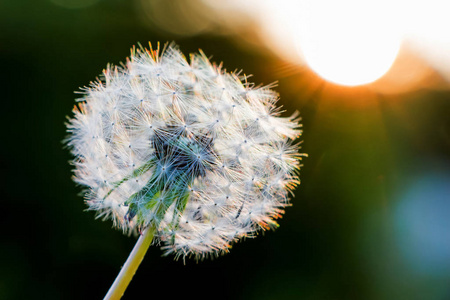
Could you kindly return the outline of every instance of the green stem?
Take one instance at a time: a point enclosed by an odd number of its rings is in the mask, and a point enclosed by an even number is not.
[[[139,238],[137,242],[124,265],[115,280],[104,299],[105,300],[118,300],[121,298],[135,273],[137,269],[144,257],[153,239],[155,231],[154,228],[146,228],[142,234]]]

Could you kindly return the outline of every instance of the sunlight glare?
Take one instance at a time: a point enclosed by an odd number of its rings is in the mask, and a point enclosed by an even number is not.
[[[401,37],[399,28],[394,21],[394,4],[385,0],[368,0],[364,1],[356,0],[344,0],[340,1],[328,0],[281,0],[271,2],[270,8],[277,11],[279,21],[278,26],[291,27],[291,36],[295,39],[297,47],[304,59],[311,69],[324,79],[338,84],[351,86],[365,84],[375,81],[387,72],[395,60],[400,48]]]
[[[353,86],[373,82],[385,74],[394,62],[400,47],[400,37],[392,23],[381,2],[348,0],[344,1],[316,1],[308,1],[301,14],[303,17],[299,19],[299,25],[298,46],[308,65],[319,75],[325,79],[338,84]]]
[[[435,0],[421,1],[412,1],[402,0],[402,11],[406,12],[402,16],[402,23],[404,23],[404,30],[406,35],[406,39],[411,48],[418,52],[427,60],[429,64],[449,80],[450,80],[450,36],[448,32],[450,27],[450,18],[447,16],[450,9],[450,1]]]
[[[251,45],[262,51],[261,43],[280,57],[294,69],[301,70],[306,65],[322,78],[340,85],[354,86],[367,84],[376,90],[403,91],[414,88],[427,87],[450,87],[450,36],[447,32],[450,27],[450,20],[447,16],[450,9],[450,1],[436,0],[310,0],[250,0],[246,1],[232,0],[226,1],[202,0],[211,9],[219,14],[206,13],[217,22],[225,22],[230,33],[240,35],[246,47]],[[217,21],[219,15],[225,19]]]

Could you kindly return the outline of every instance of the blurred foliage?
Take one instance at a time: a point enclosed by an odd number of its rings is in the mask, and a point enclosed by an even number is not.
[[[2,211],[2,244],[0,248],[0,299],[99,299],[103,297],[136,241],[111,228],[111,223],[95,220],[93,212],[85,212],[80,189],[71,180],[70,155],[61,142],[65,135],[65,116],[70,114],[76,95],[72,93],[96,78],[108,62],[119,64],[129,53],[129,48],[137,43],[176,41],[184,53],[196,52],[199,47],[216,62],[223,61],[227,70],[242,69],[248,74],[255,74],[251,81],[267,84],[278,80],[281,102],[288,113],[299,110],[303,118],[304,130],[302,151],[308,153],[301,174],[302,183],[277,230],[235,245],[229,255],[198,263],[189,259],[186,264],[163,256],[157,247],[151,247],[123,299],[156,299],[169,296],[174,299],[191,297],[225,299],[450,299],[450,269],[436,273],[424,273],[409,264],[395,234],[395,210],[401,194],[415,178],[431,173],[449,174],[450,142],[450,92],[422,90],[400,95],[375,94],[363,88],[339,88],[321,81],[305,68],[286,73],[278,72],[285,64],[267,53],[255,53],[238,45],[229,38],[206,35],[182,38],[149,28],[137,16],[138,7],[133,1],[117,0],[90,1],[92,5],[77,9],[70,9],[45,0],[2,0],[0,4],[0,62],[2,66],[2,146],[0,150],[0,164]],[[441,239],[449,239],[449,233],[446,228]],[[441,196],[449,203],[449,194]]]

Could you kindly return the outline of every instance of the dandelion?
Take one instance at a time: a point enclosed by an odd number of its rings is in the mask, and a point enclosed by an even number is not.
[[[301,133],[297,115],[284,118],[276,104],[279,96],[268,86],[256,87],[238,73],[227,73],[221,66],[212,64],[202,52],[190,56],[190,64],[176,46],[172,44],[162,49],[133,49],[130,57],[123,67],[109,65],[103,72],[102,78],[83,90],[83,96],[74,109],[74,116],[67,125],[69,134],[67,142],[74,156],[75,181],[86,188],[86,202],[90,210],[96,211],[99,217],[112,220],[113,225],[126,233],[141,232],[141,236],[134,250],[140,253],[136,268],[151,242],[162,245],[165,255],[174,254],[176,258],[190,256],[201,258],[228,252],[231,244],[245,237],[253,237],[258,231],[277,227],[277,220],[289,203],[289,194],[299,182],[297,175],[301,155],[293,142]]]

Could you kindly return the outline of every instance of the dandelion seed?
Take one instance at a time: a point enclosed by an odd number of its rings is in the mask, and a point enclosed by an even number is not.
[[[127,233],[138,232],[150,228],[156,242],[161,242],[166,254],[173,254],[177,257],[194,256],[198,258],[228,252],[231,244],[258,231],[277,227],[276,219],[288,204],[288,195],[299,182],[297,175],[302,155],[298,153],[298,146],[291,142],[301,134],[298,116],[283,118],[275,104],[279,96],[268,87],[255,87],[237,74],[227,72],[212,64],[203,53],[192,55],[190,64],[175,45],[171,44],[162,50],[133,49],[126,65],[122,68],[109,65],[103,72],[102,80],[94,83],[86,89],[67,126],[69,134],[67,142],[74,156],[75,181],[86,187],[86,204],[101,217],[112,220],[114,225]]]

